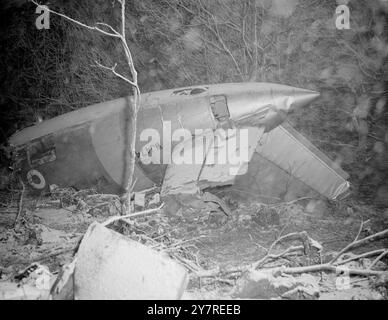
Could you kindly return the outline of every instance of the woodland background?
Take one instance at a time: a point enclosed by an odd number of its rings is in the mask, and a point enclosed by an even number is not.
[[[291,115],[290,121],[316,145],[349,172],[354,196],[363,201],[388,207],[388,1],[382,0],[198,0],[131,0],[126,3],[127,38],[139,75],[139,83],[141,92],[200,84],[230,82],[263,81],[279,83],[320,91],[322,97],[312,105]],[[16,131],[39,121],[92,104],[128,95],[131,88],[108,71],[95,66],[95,60],[109,67],[118,62],[118,71],[127,74],[124,56],[119,41],[74,25],[55,15],[50,15],[50,30],[38,30],[35,26],[35,5],[22,0],[3,2],[1,13],[0,92],[0,138],[4,149],[7,138]],[[96,22],[106,22],[117,28],[120,20],[120,4],[114,1],[100,0],[66,1],[59,0],[48,4],[51,8],[90,25]],[[350,9],[350,30],[337,30],[335,26],[335,10],[338,4],[347,4]],[[8,161],[4,151],[1,160],[5,168]]]

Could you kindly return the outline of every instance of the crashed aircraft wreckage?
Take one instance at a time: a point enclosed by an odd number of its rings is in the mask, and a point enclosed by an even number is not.
[[[141,106],[138,114],[137,127],[135,178],[134,190],[138,191],[157,186],[162,186],[162,194],[173,193],[192,193],[208,187],[235,185],[237,190],[270,199],[291,199],[310,191],[330,199],[335,199],[346,194],[349,188],[348,175],[285,121],[288,111],[309,104],[319,96],[318,92],[270,83],[228,83],[167,90],[145,93],[141,97]],[[61,115],[15,133],[8,141],[14,149],[15,169],[20,171],[22,178],[34,189],[43,191],[53,184],[61,187],[72,186],[80,189],[97,185],[101,192],[121,193],[125,184],[123,177],[127,131],[126,112],[130,96],[94,105]]]

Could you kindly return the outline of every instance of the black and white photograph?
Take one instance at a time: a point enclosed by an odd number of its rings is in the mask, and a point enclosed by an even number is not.
[[[0,11],[0,300],[121,300],[142,301],[139,318],[222,316],[241,316],[259,300],[388,300],[388,0],[1,0]]]

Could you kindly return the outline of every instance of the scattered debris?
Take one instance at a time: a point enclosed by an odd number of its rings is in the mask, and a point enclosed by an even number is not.
[[[49,296],[49,290],[40,290],[33,286],[29,285],[18,285],[17,283],[11,282],[5,281],[7,282],[1,282],[0,287],[0,300],[47,300]]]
[[[50,272],[46,266],[41,265],[37,263],[33,263],[19,274],[15,276],[15,280],[16,280],[23,284],[27,284],[35,287],[40,290],[50,290],[53,275]]]
[[[144,208],[145,206],[145,195],[144,193],[140,193],[136,192],[134,198],[134,202],[135,206],[137,206],[141,208]]]
[[[2,299],[73,299],[94,298],[101,294],[101,298],[131,298],[202,299],[237,298],[260,299],[387,299],[387,249],[383,246],[388,234],[386,230],[375,232],[376,224],[372,218],[356,225],[357,220],[344,209],[345,218],[327,216],[320,218],[306,211],[304,204],[295,202],[272,205],[257,203],[233,203],[226,198],[213,197],[213,194],[193,195],[176,195],[160,198],[158,190],[144,192],[144,210],[121,216],[121,211],[110,211],[110,205],[119,200],[113,195],[96,194],[93,190],[82,191],[56,188],[54,194],[33,203],[34,208],[27,193],[24,198],[24,208],[16,228],[7,223],[0,227],[0,290]],[[327,241],[333,238],[333,225],[341,231],[339,224],[353,229],[350,241],[332,251],[327,250]],[[330,236],[324,240],[310,226],[325,223]],[[161,268],[155,281],[155,267],[158,261],[167,261],[176,267]],[[18,202],[14,203],[15,214],[3,217],[13,222],[18,209]],[[138,283],[136,273],[144,275],[145,282]],[[98,284],[104,284],[108,291],[99,290]],[[170,282],[159,287],[156,280]],[[83,210],[79,204],[82,200],[86,205]],[[121,287],[124,282],[132,284]],[[310,231],[295,231],[302,228]],[[136,291],[127,288],[142,288]],[[21,198],[15,197],[14,202]]]
[[[41,265],[37,263],[33,263],[14,277],[15,282],[6,281],[4,282],[0,282],[0,300],[45,300],[49,298],[50,290],[52,284],[55,278],[51,273],[46,266]]]
[[[74,300],[74,274],[76,259],[72,259],[74,260],[70,263],[65,265],[61,270],[50,290],[50,295],[53,300]]]
[[[160,194],[158,193],[157,193],[153,195],[149,202],[149,206],[156,205],[158,205],[159,204],[161,200],[160,198]]]
[[[131,240],[94,222],[89,228],[85,235],[78,251],[74,277],[76,299],[179,299],[185,290],[188,280],[186,270],[176,262],[148,247]]]
[[[320,290],[317,278],[308,274],[303,274],[298,277],[294,277],[266,270],[251,270],[241,279],[236,287],[236,291],[234,294],[234,298],[253,299],[269,299],[283,297],[281,298],[306,299],[315,299],[319,297]]]

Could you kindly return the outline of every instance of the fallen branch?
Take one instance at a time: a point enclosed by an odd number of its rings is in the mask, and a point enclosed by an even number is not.
[[[370,221],[369,219],[365,221],[361,220],[363,221],[361,222],[359,230],[356,237],[354,241],[357,241],[359,239],[359,235],[360,236],[363,229],[365,225],[366,224]]]
[[[337,263],[337,265],[342,265],[352,261],[359,260],[359,259],[367,257],[372,256],[386,252],[386,250],[384,249],[379,249],[377,250],[371,251],[358,255],[355,256],[344,260],[342,260]],[[371,266],[370,267],[371,269]]]
[[[136,86],[136,84],[132,81],[127,78],[116,71],[117,63],[115,63],[113,67],[110,67],[103,65],[97,61],[95,61],[96,65],[101,68],[104,69],[109,70],[115,75],[121,79],[125,81],[131,85],[134,86]]]
[[[276,273],[278,272],[288,274],[299,274],[313,272],[330,272],[339,274],[344,273],[349,275],[370,276],[388,276],[388,271],[377,271],[368,269],[364,270],[358,269],[353,269],[344,267],[334,266],[329,263],[323,264],[308,266],[300,267],[284,267],[269,269],[265,269]]]
[[[377,233],[367,237],[360,240],[356,240],[351,243],[348,245],[337,254],[329,263],[330,264],[334,264],[334,262],[338,260],[342,255],[351,249],[353,249],[370,242],[379,240],[388,236],[388,229],[385,230]]]
[[[254,270],[258,268],[263,266],[268,260],[275,260],[289,255],[294,252],[303,251],[304,253],[308,253],[310,249],[310,239],[305,231],[298,233],[297,232],[288,234],[283,236],[280,236],[284,228],[280,233],[277,239],[272,243],[265,256],[256,262],[249,265],[222,271],[217,268],[210,270],[205,270],[196,273],[196,276],[201,277],[214,277],[221,273],[224,275],[227,274],[242,273],[250,270]],[[301,241],[304,244],[300,246],[292,246],[288,248],[282,252],[278,254],[273,254],[271,253],[274,247],[278,244],[282,242],[289,241],[294,241],[297,240]]]
[[[121,216],[115,216],[110,218],[101,224],[104,226],[106,226],[116,221],[120,220],[127,219],[135,217],[142,216],[160,211],[164,205],[164,203],[163,203],[157,208],[151,209],[133,213]]]
[[[115,194],[91,194],[93,195],[88,195],[87,198],[88,199],[96,197],[102,198],[106,197],[115,198],[118,200],[119,200],[119,196]]]
[[[388,235],[388,229],[380,232],[360,240],[357,240],[361,232],[359,231],[354,241],[347,246],[333,259],[329,263],[298,267],[287,267],[283,266],[274,268],[268,268],[264,270],[275,273],[296,274],[319,272],[328,272],[340,274],[344,273],[348,275],[363,276],[376,276],[388,278],[388,271],[377,271],[372,269],[384,256],[388,255],[388,249],[380,249],[364,253],[339,262],[337,266],[332,264],[343,254],[349,250],[360,246],[371,241],[375,241],[385,237]],[[222,275],[227,275],[239,273],[241,274],[247,271],[255,270],[260,267],[261,267],[270,259],[275,260],[286,256],[291,253],[304,250],[307,254],[311,244],[311,239],[304,230],[303,232],[297,233],[292,233],[279,237],[272,244],[263,258],[253,264],[227,270],[221,270],[217,268],[209,270],[205,270],[195,273],[195,277],[216,277]],[[348,262],[374,255],[379,255],[372,263],[366,270],[343,267],[345,266],[339,266]],[[281,242],[289,241],[292,240],[301,240],[304,246],[292,246],[278,254],[271,254],[271,252],[275,246]]]
[[[386,250],[380,254],[372,263],[369,267],[369,269],[372,269],[382,258],[388,254],[388,250]]]
[[[294,252],[302,250],[306,253],[310,252],[310,247],[309,238],[306,231],[298,233],[297,232],[288,234],[280,237],[274,241],[268,250],[266,255],[258,261],[252,264],[251,268],[256,269],[264,265],[265,262],[269,259],[275,259],[280,258],[290,253],[290,252]],[[270,253],[276,245],[282,242],[289,241],[294,241],[297,240],[303,242],[303,246],[290,247],[281,253],[276,255]]]
[[[291,246],[279,254],[268,254],[265,256],[260,260],[254,263],[251,267],[252,269],[256,269],[262,266],[269,260],[275,260],[284,257],[290,253],[301,251],[305,250],[304,249],[304,246]]]

